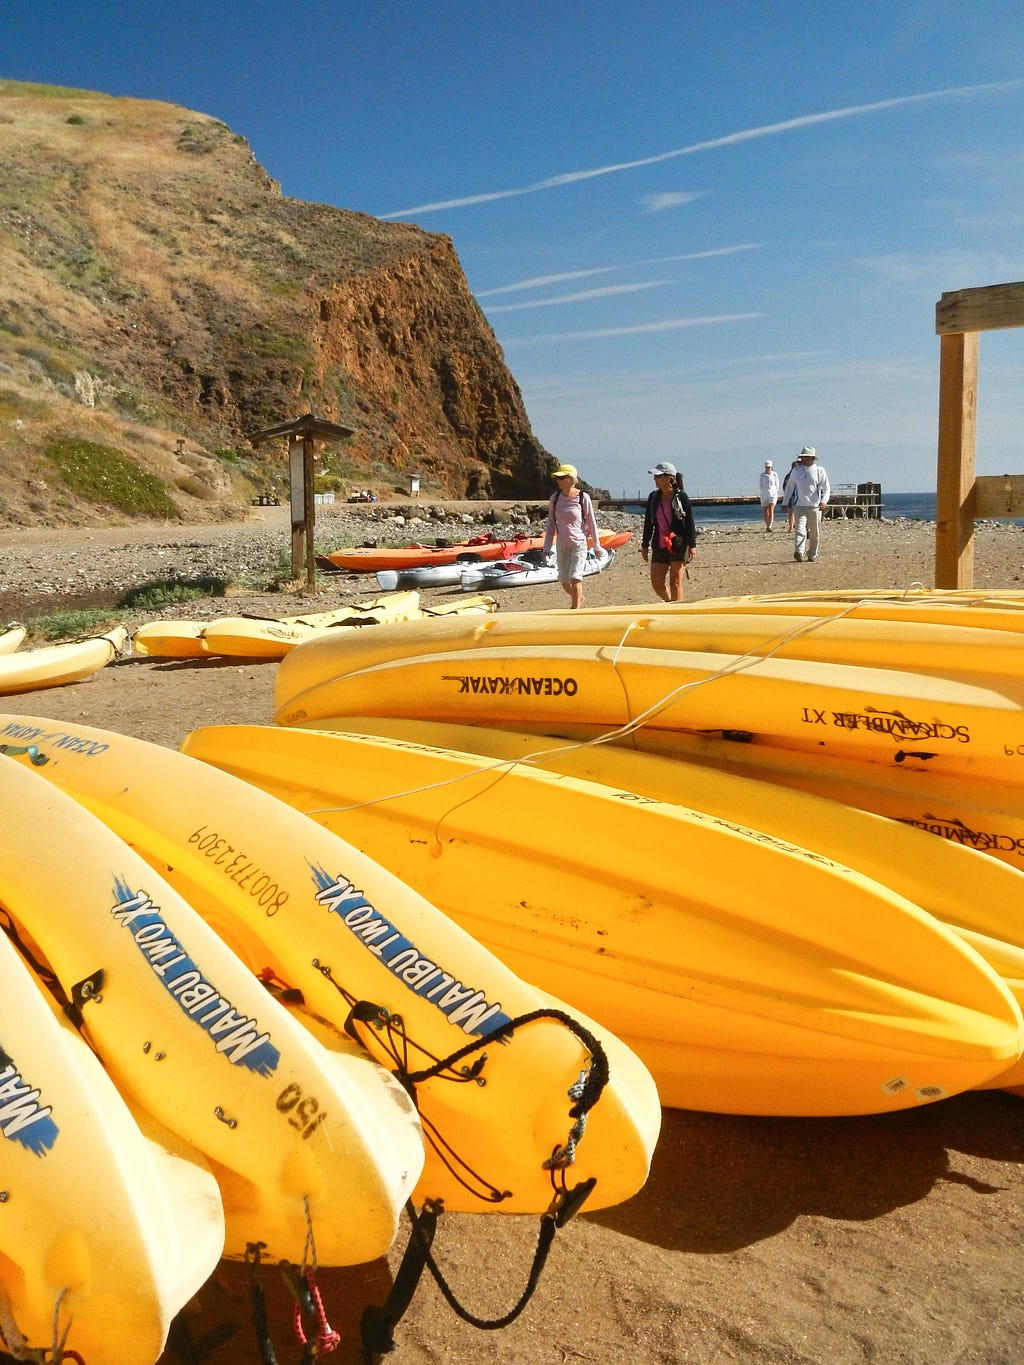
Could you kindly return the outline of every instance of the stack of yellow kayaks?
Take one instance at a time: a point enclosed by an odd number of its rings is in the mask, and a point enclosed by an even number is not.
[[[710,764],[627,751],[615,745],[580,743],[487,727],[382,718],[341,717],[313,724],[312,728],[363,736],[383,736],[413,747],[407,777],[422,776],[425,744],[455,751],[446,756],[458,764],[451,775],[459,782],[475,768],[502,777],[501,795],[513,787],[522,796],[522,773],[510,765],[525,765],[613,788],[623,800],[657,801],[691,807],[714,819],[789,843],[796,843],[815,856],[852,867],[927,911],[970,943],[1003,980],[1020,1006],[1024,1006],[1024,930],[1018,909],[1024,901],[1024,873],[957,843],[933,840],[911,826],[847,805],[775,786]],[[987,1082],[1004,1088],[1024,1080],[1024,1061],[1018,1061],[1011,1070]],[[208,742],[217,743],[220,731],[195,732],[186,747],[202,752]],[[335,791],[343,780],[334,775]]]
[[[271,995],[172,887],[96,817],[27,766],[6,759],[0,771],[0,829],[4,830],[0,863],[0,904],[45,960],[117,1088],[205,1157],[218,1177],[226,1220],[225,1253],[241,1256],[250,1242],[264,1241],[276,1256],[299,1260],[307,1237],[313,1238],[320,1261],[337,1264],[370,1260],[390,1247],[402,1208],[420,1174],[423,1146],[414,1113],[400,1086],[352,1047],[326,1048]],[[60,867],[74,868],[73,879],[53,875]]]
[[[478,622],[441,622],[429,635],[414,622],[395,629],[388,639],[316,642],[284,661],[276,680],[277,720],[289,725],[337,714],[373,714],[487,725],[584,739],[600,737],[622,745],[716,763],[912,822],[1020,865],[1024,856],[1024,686],[1022,613],[1011,606],[914,599],[909,603],[870,599],[827,612],[821,602],[799,601],[788,615],[767,599],[746,613],[730,599],[719,613],[705,602],[650,610],[600,608],[578,612],[517,613]]]
[[[83,1040],[53,1003],[4,933],[0,934],[0,1347],[19,1359],[60,1360],[63,1345],[85,1361],[149,1365],[161,1354],[171,1321],[216,1267],[224,1243],[224,1220],[216,1181],[201,1157],[145,1114],[132,1111]]]
[[[480,615],[496,610],[495,598],[482,594],[452,602],[424,607],[416,590],[386,594],[326,612],[276,618],[249,616],[225,616],[206,622],[163,620],[150,622],[136,630],[132,641],[138,654],[161,657],[190,658],[217,655],[263,659],[281,659],[297,645],[323,635],[365,627],[450,615]]]
[[[122,627],[117,627],[103,635],[30,650],[17,649],[25,635],[22,627],[14,627],[5,632],[5,636],[15,642],[13,649],[0,650],[0,694],[9,694],[74,683],[89,677],[124,652],[129,633]]]
[[[318,636],[320,632],[377,624],[393,623],[417,618],[420,613],[419,592],[410,591],[379,596],[329,611],[283,618],[279,620],[242,616],[217,618],[206,625],[202,636],[205,652],[236,657],[281,658],[299,643]]]
[[[129,896],[107,910],[104,943],[133,945],[152,976],[166,959],[153,956],[162,939],[139,918],[134,898],[160,884],[160,905],[177,891],[176,915],[187,899],[247,966],[301,991],[308,1010],[340,1029],[348,1026],[371,1054],[404,1075],[416,1095],[429,1146],[417,1197],[443,1198],[447,1209],[541,1212],[550,1205],[558,1166],[551,1157],[568,1143],[578,1098],[571,1095],[603,1047],[610,1074],[576,1150],[572,1180],[596,1180],[590,1206],[620,1202],[643,1186],[660,1123],[658,1095],[646,1067],[610,1033],[574,1016],[520,979],[425,899],[358,850],[265,793],[190,757],[109,732],[26,717],[0,717],[0,739],[16,752],[5,765],[55,799],[69,792],[106,826],[137,849],[155,871],[119,876]],[[267,1085],[285,1124],[315,1125],[325,1107],[312,1083],[290,1088]],[[101,954],[77,931],[68,973],[82,977]],[[262,1037],[266,1010],[254,1003],[244,1005],[218,983],[217,989]],[[239,1138],[215,1119],[216,1149],[210,1152],[222,1165]],[[399,1163],[382,1145],[377,1158],[398,1179],[416,1178],[411,1158]],[[167,1081],[167,1068],[128,1050],[134,1065]],[[228,1118],[241,1102],[221,1090],[215,1103]],[[58,921],[30,931],[59,935]],[[339,1236],[352,1224],[350,1216],[339,1220]],[[158,1000],[169,993],[156,982]]]
[[[798,839],[770,835],[742,823],[622,789],[512,764],[486,765],[471,756],[397,740],[238,725],[193,732],[184,748],[275,793],[362,847],[430,897],[525,977],[553,990],[624,1038],[651,1067],[666,1104],[775,1115],[860,1113],[907,1107],[991,1080],[1015,1064],[1021,1050],[1020,1009],[997,971],[959,936],[907,899],[833,858],[801,848]],[[1024,952],[1007,944],[1003,964],[1024,967]]]

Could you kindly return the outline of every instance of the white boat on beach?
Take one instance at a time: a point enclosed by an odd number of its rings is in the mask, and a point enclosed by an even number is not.
[[[484,587],[489,591],[496,589],[557,582],[558,576],[553,554],[546,560],[537,552],[527,552],[523,555],[464,568],[460,581],[461,591],[477,591]],[[602,549],[589,552],[583,571],[585,577],[601,572],[608,567],[614,558],[615,551]]]

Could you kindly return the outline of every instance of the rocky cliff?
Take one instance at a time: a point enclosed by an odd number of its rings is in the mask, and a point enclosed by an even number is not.
[[[532,434],[520,394],[493,333],[472,297],[449,238],[335,208],[286,198],[257,161],[245,139],[214,119],[176,106],[0,80],[0,512],[81,520],[89,503],[46,454],[70,439],[121,452],[163,483],[179,515],[207,514],[252,491],[246,484],[280,482],[283,450],[253,453],[248,440],[255,431],[309,412],[354,429],[351,438],[321,452],[324,486],[406,490],[412,473],[420,476],[422,492],[442,497],[523,497],[546,493],[553,460]]]

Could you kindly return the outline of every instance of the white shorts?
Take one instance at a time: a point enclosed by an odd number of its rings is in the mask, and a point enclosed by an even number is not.
[[[556,562],[559,581],[563,584],[581,580],[583,576],[583,570],[586,562],[587,550],[585,546],[569,544],[564,546],[556,545]]]

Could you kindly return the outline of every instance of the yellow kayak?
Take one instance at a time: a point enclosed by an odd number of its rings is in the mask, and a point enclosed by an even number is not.
[[[567,740],[471,725],[375,717],[338,717],[315,723],[313,727],[445,748],[486,760],[522,763],[550,772],[604,784],[624,793],[681,805],[800,846],[864,874],[917,905],[955,931],[979,953],[1000,976],[1019,1004],[1024,1007],[1024,929],[1018,908],[1024,901],[1024,859],[1011,866],[962,843],[933,839],[909,823],[885,818],[841,802],[841,781],[831,799],[759,779],[755,767],[742,774],[722,763],[716,767],[696,754],[672,757],[629,750],[617,745]],[[1011,1072],[984,1083],[1000,1088],[1024,1081],[1024,1060],[1018,1060]]]
[[[207,623],[202,632],[203,647],[208,654],[261,658],[281,658],[298,644],[327,632],[357,629],[362,626],[409,620],[420,615],[420,597],[416,590],[382,595],[326,612],[272,619],[253,617],[221,617]]]
[[[543,1212],[552,1200],[551,1157],[573,1127],[571,1089],[599,1061],[573,1024],[550,1016],[551,1004],[418,893],[359,850],[273,798],[195,758],[100,729],[8,714],[0,719],[2,738],[41,786],[70,793],[144,855],[247,965],[302,991],[308,1010],[344,1030],[358,1002],[368,1002],[353,1025],[367,1051],[397,1073],[415,1075],[439,1060],[470,1050],[465,1064],[480,1071],[477,1083],[467,1084],[447,1066],[413,1084],[429,1145],[417,1198],[443,1198],[449,1210]],[[578,1020],[596,1039],[608,1060],[611,1075],[590,1115],[568,1174],[573,1181],[598,1180],[589,1207],[620,1203],[643,1186],[660,1126],[660,1102],[648,1069],[611,1032]],[[470,1179],[450,1166],[461,1162],[476,1174]],[[394,1026],[374,1026],[373,1020],[394,1017]],[[510,1021],[545,1013],[513,1029]]]
[[[308,1238],[322,1264],[351,1264],[376,1259],[391,1246],[403,1207],[419,1177],[424,1147],[412,1105],[394,1079],[349,1044],[329,1051],[291,1016],[163,878],[96,817],[40,775],[38,769],[6,756],[0,763],[0,899],[23,936],[36,943],[81,1019],[83,1030],[118,1089],[215,1165],[226,1219],[225,1254],[242,1256],[249,1242],[263,1241],[275,1256],[301,1263]],[[55,892],[54,869],[74,867],[74,879]]]
[[[143,656],[160,657],[180,659],[205,657],[206,651],[203,644],[203,631],[206,623],[186,620],[162,619],[144,624],[135,631],[132,640],[134,652]]]
[[[567,726],[587,724],[610,730],[626,727],[671,732],[747,732],[761,742],[820,756],[850,756],[893,767],[911,756],[927,762],[929,769],[975,780],[1024,783],[1024,709],[994,678],[990,686],[891,669],[667,649],[552,644],[419,654],[325,679],[297,694],[291,693],[292,673],[276,678],[277,723],[289,725],[337,714],[371,714],[488,724],[530,731],[564,733]]]
[[[419,888],[517,972],[599,1020],[636,1050],[655,1074],[663,1102],[683,1107],[775,1114],[866,1113],[915,1105],[991,1079],[1015,1063],[1021,1052],[1020,1009],[994,970],[957,936],[914,904],[850,867],[730,819],[592,782],[514,764],[488,765],[472,756],[402,740],[257,726],[223,726],[192,732],[183,748],[296,805]],[[586,831],[586,839],[563,837],[566,831]]]
[[[432,625],[410,621],[384,635],[372,633],[349,639],[324,639],[293,658],[277,679],[278,706],[334,677],[428,653],[472,654],[483,649],[560,646],[674,650],[755,658],[795,660],[927,673],[982,685],[996,676],[1018,701],[1024,700],[1024,641],[1018,632],[983,625],[980,614],[961,607],[958,620],[928,620],[922,615],[864,615],[860,606],[833,612],[816,603],[778,604],[771,598],[754,609],[748,598],[723,601],[718,611],[705,601],[648,608],[604,607],[591,609],[504,613],[482,621],[456,619]]]
[[[0,655],[5,655],[15,652],[23,642],[26,635],[26,628],[17,623],[13,623],[0,630]]]
[[[31,650],[0,655],[0,695],[75,683],[87,678],[124,652],[129,633],[122,627],[118,627],[100,636]]]
[[[93,1365],[152,1365],[163,1350],[171,1322],[217,1266],[224,1240],[224,1219],[216,1181],[201,1157],[142,1113],[133,1113],[92,1052],[42,987],[5,934],[0,932],[0,1188],[4,1192],[0,1225],[0,1345],[19,1358],[48,1359],[54,1341],[67,1333],[65,1346]]]
[[[359,633],[362,627],[454,615],[471,616],[495,612],[497,604],[493,596],[481,594],[451,602],[442,602],[424,606],[416,592],[387,594],[331,611],[277,619],[245,616],[223,617],[208,621],[160,620],[141,625],[133,636],[134,648],[141,655],[174,658],[198,658],[213,655],[279,660],[301,643],[338,634]]]

